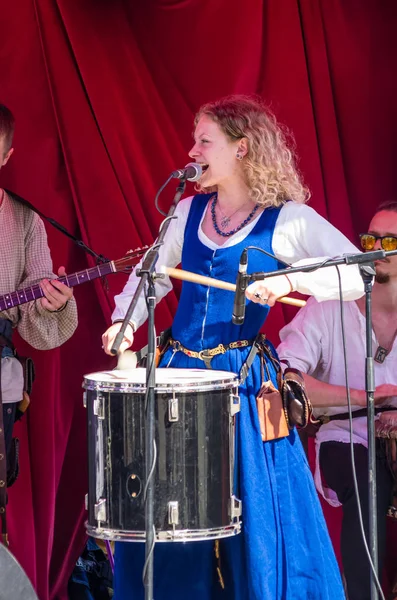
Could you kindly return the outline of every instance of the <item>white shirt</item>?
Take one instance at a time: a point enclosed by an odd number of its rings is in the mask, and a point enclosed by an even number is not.
[[[336,255],[358,253],[357,248],[339,231],[307,205],[288,202],[282,206],[275,227],[273,237],[273,251],[277,259],[299,266],[315,263]],[[192,196],[179,202],[174,214],[177,218],[171,221],[165,239],[164,245],[160,248],[158,264],[174,268],[180,263],[187,219],[192,201]],[[335,268],[330,267],[311,273],[299,273],[288,275],[295,291],[315,296],[319,301],[331,299],[338,297],[338,280]],[[344,299],[349,300],[361,297],[364,291],[362,280],[357,267],[344,265],[340,267]],[[202,221],[205,214],[205,210],[197,233],[201,242],[213,251],[240,243],[252,230],[261,216],[262,212],[247,225],[234,235],[229,237],[223,245],[219,245],[209,239],[202,230]],[[115,297],[116,306],[111,320],[122,319],[127,311],[132,296],[138,284],[139,279],[133,271],[121,294]],[[137,329],[147,318],[146,302],[142,296],[139,300],[131,320]],[[173,288],[170,280],[167,275],[164,279],[156,281],[156,298],[157,302]]]
[[[345,386],[345,381],[340,309],[340,303],[336,301],[319,303],[311,297],[305,307],[301,309],[294,319],[280,331],[281,343],[278,348],[280,359],[289,361],[291,366],[328,384]],[[365,319],[355,301],[343,302],[346,339],[346,347],[349,387],[353,389],[365,390]],[[334,441],[347,443],[350,441],[349,420],[334,420],[322,425],[316,437],[316,464],[315,477],[316,487],[328,502],[336,507],[340,505],[334,492],[322,486],[319,467],[319,451],[321,442]],[[385,383],[397,385],[397,371],[395,367],[397,358],[397,344],[394,345],[383,363],[374,362],[376,387]],[[367,417],[353,418],[353,442],[367,446]],[[347,412],[347,406],[319,407],[313,411],[315,415],[323,414],[329,415]],[[397,406],[397,398],[387,400],[387,404]],[[374,349],[379,345],[373,332],[372,336]],[[352,410],[359,410],[362,406],[352,405]]]

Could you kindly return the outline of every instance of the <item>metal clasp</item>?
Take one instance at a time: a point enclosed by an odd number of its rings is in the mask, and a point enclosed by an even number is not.
[[[94,506],[94,515],[96,520],[99,521],[105,522],[106,520],[106,499],[100,499]]]
[[[179,419],[179,410],[178,399],[175,395],[175,391],[173,391],[173,397],[168,399],[168,418],[169,422],[177,422]]]
[[[100,419],[103,420],[104,418],[104,398],[102,394],[98,394],[93,403],[93,414],[97,416],[99,420]]]
[[[168,523],[171,525],[178,525],[179,523],[179,513],[178,502],[176,501],[171,501],[169,502],[168,503]]]
[[[230,415],[233,416],[238,412],[240,411],[241,406],[240,402],[240,398],[238,394],[231,392],[230,395]]]
[[[229,501],[229,515],[233,522],[237,522],[241,516],[242,514],[242,501],[236,497],[237,496],[232,495]]]

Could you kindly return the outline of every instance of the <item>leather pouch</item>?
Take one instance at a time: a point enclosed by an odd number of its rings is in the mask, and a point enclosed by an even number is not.
[[[291,368],[287,368],[284,373],[281,389],[282,401],[286,419],[289,428],[292,429],[293,427],[304,428],[310,424],[312,425],[321,424],[318,420],[314,419],[312,406],[306,392],[303,376],[301,372],[296,369]]]
[[[283,407],[282,398],[280,392],[275,387],[271,380],[263,382],[256,398],[261,435],[263,441],[268,441],[285,437],[289,435],[289,431]]]
[[[256,398],[261,437],[264,442],[289,436],[289,431],[282,400],[281,393],[275,386],[271,380],[269,370],[266,363],[264,352],[268,353],[271,351],[262,347],[260,352],[262,384]],[[277,378],[280,382],[281,369],[278,362],[278,368]],[[275,358],[272,356],[273,365]],[[265,371],[267,376],[265,380]]]

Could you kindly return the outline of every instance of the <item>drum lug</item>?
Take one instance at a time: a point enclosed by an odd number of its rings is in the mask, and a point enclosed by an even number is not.
[[[173,397],[168,399],[168,421],[171,422],[177,422],[179,419],[179,413],[178,398],[175,397],[175,392],[173,392]]]
[[[99,420],[100,419],[104,419],[104,398],[102,394],[98,394],[98,396],[94,399],[93,406],[93,414],[97,416]]]
[[[84,408],[87,408],[87,394],[86,389],[83,393],[83,404]]]
[[[105,522],[106,520],[106,499],[101,498],[103,499],[98,500],[100,501],[94,505],[94,515],[96,520],[99,521]]]
[[[233,416],[238,412],[240,411],[240,398],[238,394],[231,393],[230,396],[230,415]]]
[[[85,494],[85,510],[88,510],[88,494],[89,493]]]
[[[233,521],[237,521],[242,514],[242,501],[236,497],[237,496],[232,495],[229,501],[229,515],[232,520]]]
[[[171,501],[169,502],[168,503],[168,523],[171,525],[178,525],[179,523],[179,511],[178,502],[176,501]]]

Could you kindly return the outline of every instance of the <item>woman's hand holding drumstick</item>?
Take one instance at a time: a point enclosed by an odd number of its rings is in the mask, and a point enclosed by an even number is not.
[[[188,281],[199,284],[231,291],[235,293],[236,285],[231,283],[204,276],[191,272],[180,269],[162,266],[158,268],[159,273],[163,273],[173,278]],[[276,299],[278,300],[276,301],[298,307],[302,307],[307,303],[303,300],[283,296]],[[252,300],[257,302],[265,299],[259,297],[260,295],[256,292],[249,291],[250,285],[248,289],[249,296],[253,296]],[[269,305],[273,305],[275,303],[272,301]]]

